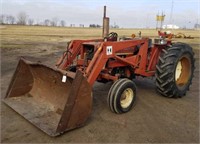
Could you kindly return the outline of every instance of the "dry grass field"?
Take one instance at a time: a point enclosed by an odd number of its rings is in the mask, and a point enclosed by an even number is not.
[[[1,35],[1,39],[2,43],[1,47],[6,48],[8,47],[13,48],[17,47],[19,44],[24,45],[32,43],[50,43],[54,42],[57,43],[62,42],[66,42],[72,39],[87,39],[100,38],[102,33],[102,29],[100,28],[74,28],[54,27],[33,26],[2,26],[0,27]],[[153,29],[110,29],[110,32],[115,31],[113,32],[117,32],[120,37],[127,36],[125,37],[130,37],[133,33],[137,35],[140,30],[142,32],[142,36],[147,37],[158,37],[157,30]],[[171,31],[175,34],[179,33],[183,33],[187,36],[191,35],[189,36],[195,37],[195,39],[183,39],[188,43],[198,43],[199,41],[200,35],[199,31],[195,30],[169,30]]]
[[[173,30],[173,33],[183,33],[187,36],[191,35],[195,39],[174,39],[174,41],[184,42],[189,44],[194,48],[196,62],[195,65],[196,67],[192,86],[186,96],[180,99],[172,99],[163,97],[156,93],[154,80],[142,78],[135,80],[138,90],[137,105],[129,112],[118,116],[110,111],[106,103],[106,99],[111,83],[103,84],[96,82],[93,88],[94,101],[93,106],[93,111],[91,116],[87,123],[84,127],[71,131],[55,138],[50,137],[32,125],[2,102],[1,103],[1,143],[70,143],[68,142],[75,143],[102,143],[106,142],[129,143],[160,143],[164,142],[169,143],[199,143],[199,62],[200,34],[198,30]],[[10,81],[20,56],[22,56],[33,61],[40,61],[45,64],[53,66],[59,57],[65,49],[67,42],[73,39],[88,39],[99,38],[101,37],[102,29],[92,28],[73,28],[29,26],[6,26],[0,26],[0,31],[1,35],[0,39],[1,61],[1,100],[4,97]],[[120,37],[130,37],[132,33],[136,34],[140,31],[142,32],[142,36],[154,38],[157,37],[157,31],[154,29],[111,29],[110,31],[117,32]]]

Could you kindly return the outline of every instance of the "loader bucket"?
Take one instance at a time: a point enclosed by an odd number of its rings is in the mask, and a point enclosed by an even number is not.
[[[22,58],[19,62],[10,84],[8,90],[4,99],[4,102],[22,116],[40,129],[46,133],[52,136],[56,136],[64,132],[84,125],[90,114],[92,109],[92,94],[91,87],[85,78],[79,70],[75,73],[57,69],[51,68],[40,63],[34,63],[26,60]]]

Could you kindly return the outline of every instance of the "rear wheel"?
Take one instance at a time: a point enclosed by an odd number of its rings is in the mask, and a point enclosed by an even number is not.
[[[191,84],[192,78],[193,78],[194,68],[194,54],[191,47],[189,45],[181,43],[177,43],[168,48],[163,50],[159,58],[159,61],[156,67],[157,68],[155,76],[156,76],[156,81],[157,91],[163,95],[167,97],[181,97],[185,95]]]
[[[108,96],[108,104],[112,112],[119,113],[124,113],[129,111],[133,106],[135,102],[136,98],[136,88],[135,83],[128,79],[119,79],[113,84],[109,91]]]

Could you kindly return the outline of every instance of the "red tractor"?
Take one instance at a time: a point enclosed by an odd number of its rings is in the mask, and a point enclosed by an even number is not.
[[[70,42],[63,54],[56,64],[56,68],[52,68],[39,63],[34,63],[21,58],[10,85],[6,97],[4,101],[11,107],[35,125],[50,135],[54,136],[69,130],[82,126],[89,116],[92,108],[92,87],[95,81],[102,82],[114,81],[110,89],[108,95],[108,104],[111,110],[115,113],[124,113],[130,111],[136,99],[136,86],[133,80],[138,76],[145,77],[150,77],[155,76],[156,80],[157,91],[163,96],[176,98],[184,96],[189,89],[193,77],[194,69],[194,54],[192,49],[188,44],[180,43],[171,43],[171,41],[167,41],[163,38],[158,38],[154,40],[147,38],[127,38],[119,39],[117,33],[110,33],[105,39],[83,40],[74,40]]]

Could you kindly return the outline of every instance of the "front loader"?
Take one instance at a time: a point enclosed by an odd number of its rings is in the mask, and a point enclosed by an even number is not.
[[[145,77],[150,77],[155,76],[156,80],[157,91],[162,95],[168,97],[181,97],[185,95],[192,81],[194,69],[194,53],[189,45],[181,43],[172,43],[164,38],[158,38],[154,40],[147,38],[125,38],[119,39],[117,33],[110,33],[105,39],[83,40],[75,40],[71,41],[56,64],[55,69],[40,63],[35,63],[21,58],[12,79],[5,98],[4,102],[33,124],[51,136],[55,136],[69,130],[83,126],[90,115],[92,110],[92,87],[95,81],[106,83],[113,80],[113,84],[108,93],[108,105],[111,111],[118,114],[130,111],[135,103],[136,97],[136,86],[133,80],[138,76]]]

